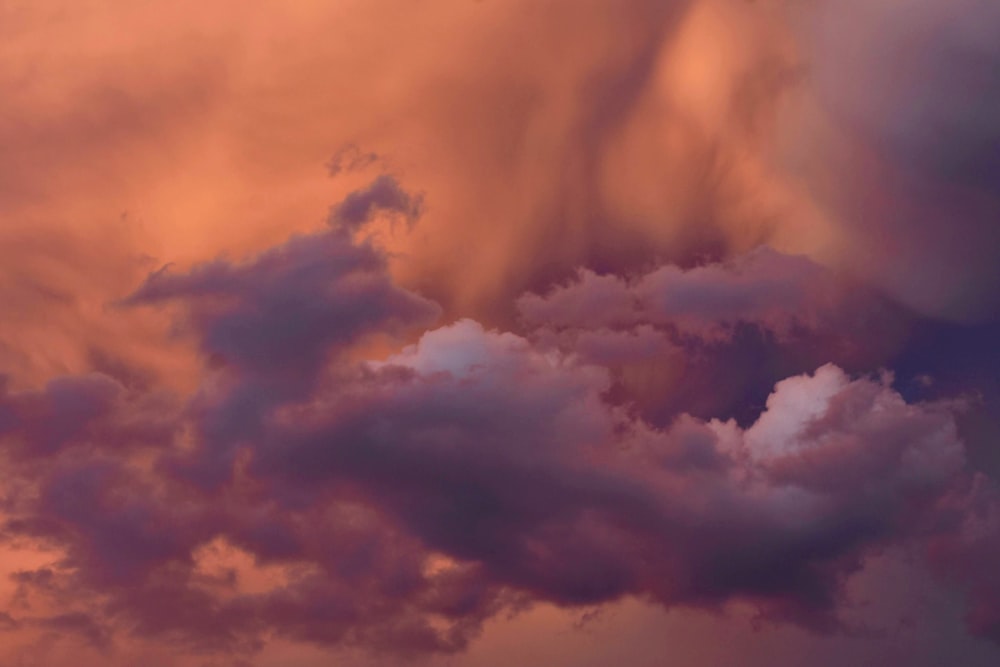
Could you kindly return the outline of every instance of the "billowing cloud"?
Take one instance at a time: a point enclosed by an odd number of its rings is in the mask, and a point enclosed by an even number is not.
[[[667,428],[654,427],[607,399],[609,371],[512,334],[489,331],[469,319],[426,332],[417,342],[380,361],[357,363],[346,357],[292,394],[261,379],[282,374],[245,358],[242,338],[217,338],[213,310],[266,311],[273,296],[251,279],[296,247],[296,240],[241,267],[205,266],[154,292],[162,273],[154,274],[135,298],[161,294],[192,303],[193,333],[235,366],[221,368],[228,381],[207,383],[177,430],[194,419],[193,442],[141,442],[159,463],[116,459],[99,436],[76,435],[90,444],[85,457],[68,449],[47,468],[20,467],[24,489],[11,503],[8,536],[33,539],[62,554],[56,566],[17,575],[29,595],[66,602],[68,593],[97,601],[72,612],[88,619],[89,636],[176,637],[193,650],[253,651],[268,633],[323,644],[357,644],[397,652],[454,651],[466,646],[487,619],[538,600],[568,606],[601,604],[634,595],[666,606],[720,609],[738,602],[753,605],[764,618],[825,630],[838,629],[845,582],[880,548],[959,534],[947,510],[965,479],[964,451],[951,404],[909,404],[891,388],[889,377],[853,379],[833,365],[779,382],[758,419],[750,427],[681,415]],[[187,448],[186,460],[208,461],[218,473],[211,484],[177,473],[176,455]],[[206,548],[249,556],[250,571],[208,569]],[[327,359],[349,348],[359,333],[331,335],[317,327]],[[342,267],[322,275],[329,295],[359,281]],[[260,398],[238,420],[232,402],[247,390]],[[349,256],[372,249],[338,234],[338,248]],[[108,408],[80,410],[73,433]],[[319,305],[351,321],[336,299]],[[206,304],[208,293],[228,296]]]
[[[849,297],[849,285],[824,268],[804,258],[779,254],[765,246],[725,264],[710,264],[685,270],[669,264],[630,282],[616,275],[599,276],[590,271],[582,272],[575,283],[555,289],[546,296],[526,295],[519,300],[520,311],[529,323],[538,326],[586,328],[621,327],[649,324],[674,328],[679,334],[706,339],[726,338],[741,324],[755,325],[778,336],[789,336],[795,329],[808,330],[830,328],[843,319]]]
[[[278,665],[366,661],[477,664],[476,649],[541,618],[601,619],[643,605],[671,612],[679,662],[797,663],[805,652],[838,662],[995,662],[998,627],[998,362],[997,11],[987,0],[883,1],[578,0],[297,2],[281,4],[0,2],[0,214],[0,467],[0,662],[14,664]],[[763,623],[780,628],[744,641],[736,657],[695,657],[689,644],[725,644],[705,635]],[[917,605],[896,581],[914,568],[938,573],[939,596]],[[891,656],[856,641],[904,621]],[[683,632],[706,613],[716,618],[697,643]]]
[[[575,279],[541,294],[524,294],[517,301],[521,325],[538,344],[553,347],[615,370],[616,392],[644,409],[644,416],[659,423],[669,422],[681,410],[707,417],[736,416],[743,421],[754,418],[774,383],[789,375],[809,371],[829,360],[853,368],[870,368],[889,359],[899,346],[908,319],[891,302],[847,276],[800,256],[787,255],[763,246],[728,261],[703,263],[686,269],[671,263],[638,275],[597,274],[583,269]]]
[[[732,422],[703,422],[683,416],[670,429],[656,430],[616,412],[599,398],[607,379],[590,367],[575,368],[531,350],[522,338],[485,332],[471,321],[426,334],[417,346],[386,362],[379,372],[389,373],[390,384],[376,383],[373,393],[297,417],[290,431],[263,449],[259,472],[270,471],[296,489],[350,486],[412,528],[429,546],[454,558],[479,562],[502,584],[563,604],[597,603],[628,594],[647,595],[666,604],[719,604],[744,597],[760,605],[764,612],[815,623],[832,622],[840,584],[861,563],[865,548],[919,534],[935,503],[963,468],[963,455],[953,418],[945,407],[908,405],[883,382],[851,379],[833,365],[778,384],[759,420],[744,432]],[[395,365],[417,370],[416,377],[393,372]]]

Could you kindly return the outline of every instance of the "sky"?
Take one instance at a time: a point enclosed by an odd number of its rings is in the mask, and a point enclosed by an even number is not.
[[[661,667],[903,665],[987,667],[1000,662],[1000,140],[1000,4],[979,0],[235,0],[0,0],[0,664],[12,667],[400,667]]]

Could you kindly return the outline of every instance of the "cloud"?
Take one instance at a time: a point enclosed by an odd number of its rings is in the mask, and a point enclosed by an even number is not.
[[[330,225],[342,226],[348,229],[357,228],[370,220],[376,212],[387,212],[401,216],[412,224],[421,214],[422,196],[409,194],[401,188],[396,179],[388,175],[382,175],[377,178],[365,189],[351,193],[330,212]]]
[[[366,332],[382,331],[435,316],[435,305],[397,288],[388,280],[385,257],[371,244],[355,245],[345,231],[333,230],[296,238],[239,266],[222,260],[201,265],[184,274],[174,274],[168,268],[154,274],[124,302],[129,305],[152,304],[176,300],[190,304],[192,319],[202,341],[202,350],[209,358],[245,372],[265,374],[283,369],[300,382],[319,370],[330,347],[350,343]]]
[[[909,403],[892,388],[890,376],[854,378],[833,364],[777,382],[762,411],[746,424],[667,411],[656,421],[618,389],[621,367],[686,354],[692,344],[711,353],[739,345],[745,326],[758,329],[780,346],[845,323],[878,300],[848,290],[850,282],[806,259],[761,248],[739,259],[684,269],[669,265],[632,279],[583,272],[577,281],[518,302],[529,336],[494,331],[469,318],[426,331],[439,312],[435,304],[394,284],[385,251],[362,233],[378,214],[415,215],[414,199],[393,179],[382,176],[333,207],[332,224],[239,262],[220,259],[179,272],[167,267],[151,274],[120,307],[176,305],[177,326],[195,342],[206,363],[201,386],[183,409],[158,410],[156,384],[125,385],[104,375],[59,378],[40,391],[5,394],[3,427],[25,451],[47,459],[41,468],[25,453],[16,458],[19,489],[8,501],[7,539],[28,539],[60,555],[54,564],[18,575],[20,599],[66,603],[68,591],[94,604],[69,604],[65,618],[92,619],[101,637],[177,638],[190,650],[251,655],[271,635],[332,646],[357,645],[405,654],[462,651],[491,618],[541,601],[574,608],[637,597],[666,606],[720,610],[749,603],[763,618],[828,631],[841,628],[846,583],[876,550],[954,534],[946,507],[968,474],[953,403]],[[363,361],[366,340],[423,331],[418,340],[379,360]],[[218,546],[234,566],[210,566],[211,544]]]
[[[167,267],[151,275],[122,305],[133,306],[178,301],[186,306],[185,320],[198,338],[201,351],[211,363],[222,366],[221,382],[230,388],[205,396],[191,407],[201,413],[200,430],[212,443],[208,457],[182,466],[193,467],[189,474],[203,477],[206,483],[215,483],[225,475],[235,443],[248,433],[253,433],[272,407],[306,396],[329,362],[368,335],[394,336],[434,320],[440,311],[434,303],[394,286],[389,276],[386,256],[367,239],[356,243],[352,234],[381,210],[414,215],[413,200],[389,177],[380,177],[365,189],[349,194],[333,213],[334,226],[325,231],[298,237],[241,264],[220,260],[194,267],[189,273],[175,274]]]
[[[600,399],[607,378],[587,367],[567,367],[530,349],[525,340],[487,332],[468,322],[427,334],[415,348],[387,361],[380,373],[398,365],[419,371],[416,377],[392,373],[369,394],[323,406],[310,416],[301,416],[261,451],[256,474],[273,474],[294,488],[358,485],[361,493],[405,524],[433,548],[454,558],[480,562],[497,582],[564,605],[603,602],[625,595],[647,595],[666,604],[714,605],[745,597],[778,617],[831,624],[843,579],[861,564],[866,548],[916,535],[932,513],[930,508],[963,468],[963,454],[952,417],[945,408],[908,405],[885,384],[872,380],[850,380],[835,366],[778,384],[762,417],[745,432],[731,422],[683,420],[663,432],[623,417]]]
[[[777,336],[789,336],[797,330],[829,329],[846,308],[849,298],[847,281],[804,257],[784,255],[765,246],[725,263],[710,263],[685,270],[675,265],[666,265],[630,281],[615,275],[598,275],[591,271],[582,271],[574,282],[555,288],[545,295],[529,294],[520,298],[518,304],[522,317],[532,326],[587,328],[618,328],[646,324],[669,327],[681,334],[706,339],[726,339],[739,324],[755,325]]]
[[[0,9],[0,89],[8,112],[0,122],[1,300],[0,365],[10,378],[0,391],[0,521],[12,602],[0,624],[37,664],[78,664],[75,649],[101,651],[98,660],[150,664],[240,660],[284,642],[381,650],[405,656],[463,651],[494,621],[540,603],[579,611],[634,597],[668,609],[751,610],[761,618],[826,631],[848,628],[849,586],[884,549],[928,548],[930,563],[970,599],[969,628],[997,640],[995,480],[980,475],[995,461],[995,381],[996,231],[996,11],[984,0],[960,0],[957,11],[928,2],[661,0],[406,3],[374,0],[364,3],[292,3],[270,8],[161,2],[133,11],[113,3]]]
[[[88,446],[111,450],[122,450],[138,446],[169,446],[180,414],[178,397],[164,390],[130,391],[115,380],[105,375],[94,373],[89,375],[60,377],[49,381],[41,391],[0,392],[0,438],[7,443],[7,452],[20,458],[41,460],[59,453],[62,449],[75,446]]]
[[[995,483],[984,476],[978,476],[971,482],[965,494],[951,497],[947,508],[960,528],[932,539],[928,549],[931,562],[943,576],[961,586],[965,591],[968,601],[968,608],[965,619],[970,630],[976,635],[996,642],[1000,641],[1000,605],[997,601],[1000,593],[1000,580],[993,565],[996,555],[1000,550],[1000,501]]]
[[[837,627],[843,584],[873,549],[914,539],[936,527],[936,504],[963,474],[963,449],[948,405],[909,405],[884,380],[852,379],[834,366],[780,382],[752,426],[682,416],[667,428],[655,428],[604,397],[612,384],[608,370],[467,320],[425,333],[418,342],[383,360],[358,366],[341,355],[330,376],[321,372],[323,361],[336,359],[366,332],[382,331],[392,321],[416,323],[434,311],[390,283],[375,249],[336,228],[317,238],[297,239],[239,266],[220,261],[181,275],[156,273],[131,297],[134,304],[178,299],[190,308],[190,326],[206,351],[224,355],[223,381],[205,385],[185,419],[196,427],[185,455],[166,442],[152,467],[110,459],[98,448],[88,457],[64,455],[45,472],[24,470],[35,490],[15,499],[7,533],[39,539],[64,553],[58,575],[71,590],[100,592],[105,623],[122,624],[140,637],[181,636],[193,647],[253,651],[265,630],[305,641],[379,646],[403,652],[452,651],[464,648],[488,617],[534,600],[572,606],[598,604],[638,595],[668,606],[722,607],[734,601],[750,602],[766,617],[826,630]],[[285,579],[258,592],[241,590],[236,580],[198,577],[198,549],[218,538],[244,551],[257,563],[286,567]],[[287,389],[283,366],[257,356],[253,326],[228,327],[241,319],[310,331],[312,343],[271,335],[276,355],[301,352],[311,365],[296,368],[294,389]],[[300,316],[299,307],[330,309],[330,328]],[[72,422],[74,434],[104,409],[105,401]],[[276,310],[289,295],[313,297]],[[397,317],[396,303],[419,318]],[[190,467],[212,473],[210,485]]]
[[[993,258],[1000,243],[994,223],[999,204],[996,189],[1000,96],[996,95],[1000,36],[997,8],[989,2],[962,0],[947,11],[927,0],[906,0],[900,3],[816,2],[800,23],[801,47],[810,69],[807,89],[818,111],[788,118],[789,148],[821,205],[838,218],[845,233],[844,262],[912,307],[931,316],[978,322],[996,316],[1000,281]]]
[[[362,151],[356,143],[347,143],[335,152],[327,165],[328,172],[332,176],[337,176],[342,173],[348,173],[361,170],[378,163],[381,158],[378,154],[371,151]]]
[[[573,280],[541,293],[525,294],[517,300],[521,330],[539,345],[551,347],[613,369],[616,395],[640,407],[644,417],[662,426],[684,411],[706,418],[735,416],[744,424],[756,419],[774,382],[831,361],[853,370],[871,369],[891,358],[903,344],[910,318],[891,302],[842,273],[803,257],[781,253],[765,245],[726,261],[701,263],[687,268],[668,263],[639,274],[598,274],[583,269]]]
[[[613,381],[609,370],[511,333],[494,332],[469,319],[427,332],[415,343],[379,361],[359,362],[344,354],[361,336],[385,330],[387,322],[416,326],[435,311],[425,302],[391,285],[378,252],[337,229],[298,239],[239,265],[220,261],[182,274],[156,272],[132,297],[133,304],[179,300],[202,349],[225,357],[170,432],[188,435],[146,445],[149,457],[116,458],[99,442],[86,450],[49,449],[49,466],[18,468],[24,490],[9,500],[8,538],[32,539],[61,555],[55,567],[18,577],[25,600],[66,600],[65,590],[94,605],[71,604],[66,614],[86,614],[108,632],[146,638],[175,637],[191,650],[253,653],[268,634],[327,645],[358,645],[406,654],[459,651],[481,632],[484,621],[539,600],[572,607],[639,597],[670,607],[725,608],[734,603],[752,604],[764,618],[827,631],[840,627],[845,582],[879,549],[947,534],[952,528],[938,507],[965,479],[964,453],[951,404],[909,404],[891,388],[890,377],[853,379],[833,365],[777,383],[762,414],[749,426],[685,416],[660,429],[607,397]],[[85,407],[63,411],[74,442],[124,389],[111,379],[58,380],[35,403]],[[292,386],[283,366],[257,356],[254,327],[229,327],[230,319],[309,332],[311,339],[270,336],[277,356],[299,351],[316,367],[296,366]],[[220,541],[248,563],[230,571],[205,569],[205,546]],[[80,400],[78,385],[102,400]],[[326,309],[337,317],[311,319],[311,313]],[[281,295],[308,297],[284,306]]]

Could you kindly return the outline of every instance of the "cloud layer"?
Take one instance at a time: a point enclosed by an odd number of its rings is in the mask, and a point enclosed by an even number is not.
[[[799,664],[802,655],[771,659],[765,637],[799,637],[830,663],[887,660],[848,652],[850,642],[885,631],[910,648],[935,634],[955,661],[994,663],[1000,638],[1000,585],[992,565],[1000,553],[998,304],[997,11],[987,0],[885,2],[678,0],[346,1],[249,6],[217,3],[0,3],[0,143],[0,295],[6,324],[0,328],[0,624],[2,664],[281,665],[333,660],[477,664],[470,655],[525,618],[601,619],[642,604],[687,623],[707,612],[717,628],[768,627],[736,660]],[[912,567],[935,574],[936,601],[917,606],[890,582]],[[914,649],[898,660],[932,660],[938,654]]]

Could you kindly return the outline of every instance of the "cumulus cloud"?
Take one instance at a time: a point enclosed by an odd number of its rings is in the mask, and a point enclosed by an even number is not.
[[[214,492],[201,491],[159,469],[145,470],[96,455],[88,459],[68,457],[33,479],[37,491],[18,500],[5,532],[45,541],[64,554],[55,577],[69,590],[98,595],[102,603],[90,611],[105,634],[113,628],[148,637],[179,636],[193,647],[251,651],[265,632],[326,644],[354,643],[400,651],[454,651],[466,646],[490,616],[536,601],[588,606],[635,595],[671,606],[721,608],[737,600],[754,605],[763,617],[826,630],[837,628],[845,581],[879,548],[945,534],[952,529],[940,505],[957,491],[964,474],[963,450],[950,404],[908,404],[891,387],[889,377],[853,379],[833,365],[777,384],[760,419],[750,426],[683,416],[665,430],[653,427],[603,399],[610,382],[607,371],[534,346],[515,334],[492,332],[469,320],[425,333],[417,343],[382,361],[365,364],[293,405],[269,406],[269,416],[242,433],[240,474]],[[286,574],[255,592],[241,588],[237,579],[200,576],[198,550],[220,538],[261,565],[278,564]],[[21,583],[38,596],[51,589],[51,575],[40,588],[27,573]],[[217,445],[205,438],[194,445],[205,450]]]
[[[176,304],[179,329],[194,338],[207,363],[204,381],[183,410],[157,411],[153,386],[129,388],[103,375],[57,379],[41,391],[4,395],[2,421],[18,482],[7,504],[6,539],[29,540],[60,556],[52,565],[17,574],[21,598],[68,606],[67,616],[93,644],[109,647],[113,637],[178,638],[189,650],[252,653],[271,635],[326,645],[358,645],[403,653],[454,652],[468,646],[488,619],[541,601],[574,608],[636,597],[663,605],[723,610],[734,604],[750,604],[762,618],[829,632],[842,627],[846,583],[880,548],[962,540],[953,507],[967,501],[965,448],[956,425],[956,403],[908,403],[892,386],[892,375],[854,377],[832,363],[779,381],[749,423],[671,412],[651,420],[629,395],[616,394],[620,368],[661,355],[684,355],[692,340],[709,351],[736,344],[741,326],[758,327],[782,344],[812,329],[841,325],[858,300],[834,274],[805,259],[762,248],[739,260],[684,270],[670,265],[634,279],[588,274],[545,295],[526,295],[519,303],[530,336],[491,330],[468,318],[425,332],[416,341],[379,360],[359,361],[365,339],[423,329],[438,315],[436,305],[397,286],[389,276],[386,254],[358,232],[379,213],[406,213],[414,200],[395,181],[377,180],[337,205],[347,220],[240,262],[217,260],[180,273],[168,267],[154,273],[122,304],[129,307]],[[572,345],[549,344],[545,331],[573,331]],[[220,551],[242,567],[211,566],[211,555]],[[47,457],[41,468],[25,452]]]
[[[538,344],[563,351],[614,370],[617,394],[642,408],[644,417],[662,425],[684,410],[702,417],[736,416],[744,423],[757,417],[773,384],[786,376],[809,371],[830,360],[851,369],[871,369],[891,358],[899,346],[909,319],[891,302],[842,273],[805,258],[763,246],[725,261],[700,263],[686,268],[671,263],[639,274],[600,274],[582,269],[575,279],[541,293],[528,293],[516,300],[522,330]]]
[[[788,336],[796,329],[809,330],[832,326],[841,318],[850,298],[848,282],[804,257],[781,254],[767,247],[762,247],[725,263],[710,263],[685,270],[675,265],[667,265],[630,281],[615,275],[598,275],[591,271],[583,270],[574,282],[556,288],[544,295],[525,295],[518,300],[520,312],[529,324],[537,326],[587,328],[617,328],[646,324],[669,326],[681,334],[707,339],[729,338],[739,324],[756,325],[776,335]]]
[[[833,623],[840,587],[847,575],[862,565],[865,549],[914,536],[933,522],[931,509],[963,468],[963,451],[951,414],[944,407],[907,405],[884,381],[850,379],[834,366],[778,384],[761,419],[745,431],[732,423],[681,418],[672,428],[657,431],[618,412],[599,398],[607,380],[593,368],[565,366],[563,359],[540,356],[522,339],[487,332],[468,322],[427,334],[417,346],[379,369],[385,374],[395,364],[420,371],[416,376],[392,373],[369,394],[340,407],[326,406],[303,418],[263,450],[259,472],[270,471],[295,488],[360,483],[360,492],[413,530],[435,550],[484,565],[497,582],[563,604],[601,603],[627,594],[646,595],[667,604],[718,604],[745,597],[775,616],[820,624]]]

